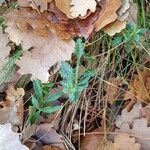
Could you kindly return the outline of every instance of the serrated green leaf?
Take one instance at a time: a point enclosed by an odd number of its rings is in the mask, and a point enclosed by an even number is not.
[[[32,113],[29,118],[28,121],[28,123],[32,125],[33,124],[37,121],[39,117],[41,112],[39,111]]]
[[[84,52],[84,43],[83,43],[81,38],[80,38],[76,40],[75,47],[75,53],[78,60],[83,56]]]
[[[61,109],[63,107],[61,106],[52,106],[50,107],[46,107],[41,109],[42,112],[47,113],[52,113]]]
[[[33,80],[33,86],[35,94],[36,97],[40,99],[43,97],[42,88],[42,84],[40,80]]]
[[[73,69],[67,62],[63,62],[61,63],[60,74],[63,79],[67,79],[69,81],[73,81],[74,77],[74,74]]]
[[[62,92],[58,92],[56,93],[51,95],[47,97],[46,97],[45,101],[48,102],[52,102],[56,100],[62,96]]]
[[[34,107],[38,109],[39,107],[39,103],[37,99],[32,95],[31,100]]]

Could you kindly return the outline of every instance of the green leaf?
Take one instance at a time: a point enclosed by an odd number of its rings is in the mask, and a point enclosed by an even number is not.
[[[47,97],[46,97],[45,101],[46,99],[46,102],[52,102],[56,100],[62,96],[62,92],[58,92],[56,93],[51,95]]]
[[[61,63],[60,74],[63,79],[65,79],[69,81],[73,81],[74,77],[74,74],[73,69],[67,62],[63,62]]]
[[[40,115],[41,111],[36,111],[38,112],[31,113],[31,114],[28,119],[28,123],[32,125],[33,124],[37,121]]]
[[[32,96],[31,100],[34,107],[38,109],[39,107],[39,103],[37,99],[32,95]]]
[[[42,90],[45,95],[47,95],[49,93],[49,89],[50,89],[55,85],[52,83],[44,83],[42,86]]]
[[[42,84],[40,80],[33,80],[33,86],[35,94],[37,97],[37,98],[41,98],[40,99],[43,97],[42,88]]]
[[[63,107],[61,106],[52,106],[50,107],[46,107],[41,109],[42,112],[47,113],[52,113],[61,109]]]
[[[80,60],[84,53],[84,43],[83,43],[81,38],[80,38],[76,40],[75,47],[75,53],[77,57],[78,60]]]

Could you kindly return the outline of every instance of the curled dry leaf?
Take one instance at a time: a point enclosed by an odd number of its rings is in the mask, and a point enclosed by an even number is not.
[[[124,96],[128,99],[134,99],[135,96],[136,100],[138,98],[139,100],[146,101],[146,102],[150,101],[150,71],[147,69],[142,70],[144,71],[139,71],[137,76],[136,74],[134,81],[129,84],[130,90],[128,91],[126,96]]]
[[[111,78],[109,81],[109,83],[106,83],[105,88],[106,94],[106,98],[109,103],[113,103],[116,99],[118,96],[120,92],[120,90],[118,86],[119,86],[121,82],[119,78]]]
[[[104,32],[111,36],[113,36],[117,33],[119,33],[124,29],[126,28],[126,21],[124,21],[122,22],[117,20],[117,21],[114,22],[110,24],[103,28]]]
[[[113,0],[109,1],[111,0],[106,0],[106,2],[104,2],[106,7],[104,9],[103,8],[99,14],[98,20],[95,22],[95,31],[97,31],[101,29],[110,23],[115,21],[117,18],[117,13],[116,13],[119,8],[121,5],[121,4],[120,0]]]
[[[113,1],[107,0],[97,0],[99,1],[93,0],[89,0],[85,2],[85,0],[78,1],[76,0],[61,0],[63,1],[55,0],[51,0],[53,1],[48,1],[48,7],[47,12],[41,13],[40,15],[37,11],[37,14],[43,18],[44,18],[45,15],[45,19],[47,18],[49,22],[48,27],[51,30],[57,34],[63,39],[69,39],[75,37],[81,36],[87,38],[95,31],[97,31],[101,29],[105,26],[112,22],[114,22],[117,18],[117,11],[121,5],[121,4],[120,0],[111,0]],[[25,2],[23,0],[19,0],[22,2],[20,2],[21,6],[32,7],[28,4],[24,5]],[[22,11],[20,9],[19,12],[19,16],[16,18],[19,18]],[[25,14],[29,14],[28,12],[24,12],[22,16],[25,16]],[[41,32],[48,33],[43,28]],[[18,23],[18,26],[21,26],[22,23]],[[40,26],[36,23],[36,28],[38,28],[37,26]],[[41,29],[37,30],[36,31],[37,32],[41,31]],[[45,28],[45,25],[42,25],[42,27]],[[34,31],[34,26],[29,23],[33,27]],[[75,17],[80,17],[78,18],[73,18]],[[43,5],[45,5],[45,1],[44,3]],[[42,8],[42,4],[40,5]],[[39,1],[42,2],[42,0]]]
[[[3,150],[7,150],[11,149],[16,150],[30,150],[24,145],[22,145],[19,139],[19,134],[12,131],[11,128],[11,124],[3,124],[5,125],[0,125],[0,136],[1,134],[0,139],[0,149]]]
[[[24,90],[22,88],[18,88],[16,91],[15,88],[13,86],[9,85],[8,89],[6,91],[6,95],[7,93],[6,99],[5,101],[1,101],[0,103],[1,107],[0,112],[0,122],[1,124],[6,123],[11,123],[13,125],[17,126],[21,126],[23,122],[24,107],[23,102]]]

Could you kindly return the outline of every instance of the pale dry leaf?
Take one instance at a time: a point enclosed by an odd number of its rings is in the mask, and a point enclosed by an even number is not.
[[[41,49],[37,48],[39,49],[34,48],[31,52],[27,51],[26,51],[21,59],[16,63],[20,68],[20,70],[18,72],[21,74],[32,74],[32,79],[39,79],[43,82],[47,82],[49,77],[49,75],[48,71],[50,68],[51,67],[57,63],[60,63],[61,61],[70,60],[71,58],[71,54],[72,54],[74,49],[74,45],[73,41],[63,41],[56,36],[52,34],[49,38],[42,43],[40,44],[43,44],[43,48]],[[35,39],[39,39],[33,35],[33,38]]]
[[[35,136],[39,138],[42,143],[49,144],[52,146],[57,147],[63,150],[65,149],[65,147],[62,138],[61,140],[61,135],[60,135],[52,128],[51,124],[42,124],[37,127],[37,132],[36,130]]]
[[[18,5],[20,5],[22,7],[31,7],[36,10],[40,10],[40,12],[42,12],[47,11],[48,7],[48,3],[52,1],[53,0],[19,0],[17,1]]]
[[[71,15],[75,18],[79,17],[80,16],[84,17],[84,15],[85,17],[89,9],[92,13],[94,13],[96,9],[97,3],[95,0],[79,0],[81,1],[77,0],[72,0],[70,4],[71,6],[71,10],[70,8]]]
[[[133,126],[130,132],[132,134],[130,135],[135,135],[136,141],[141,144],[141,149],[144,150],[149,150],[150,148],[150,127],[147,126],[147,122],[146,118],[140,118],[142,119],[137,119],[134,121]]]
[[[121,82],[122,81],[118,78],[111,78],[110,80],[109,78],[109,83],[106,83],[105,87],[106,97],[107,101],[112,104],[117,98],[120,92],[119,86]]]
[[[5,59],[9,57],[9,55],[11,48],[8,46],[7,45],[9,41],[8,36],[5,32],[5,34],[2,33],[2,29],[0,27],[0,67],[2,64],[5,60]]]
[[[135,119],[133,123],[133,126],[130,128],[129,124],[122,124],[124,125],[120,128],[120,132],[128,133],[129,134],[134,137],[139,144],[141,144],[141,150],[149,150],[150,148],[150,127],[147,126],[147,122],[146,118],[142,118],[138,119]]]
[[[30,5],[33,9],[38,9],[38,8],[40,9],[40,12],[44,12],[44,11],[47,11],[48,8],[48,4],[47,1],[44,0],[30,0],[31,1],[31,5]],[[39,7],[40,7],[40,8]]]
[[[47,38],[40,37],[35,35],[32,31],[28,32],[24,32],[16,28],[16,27],[13,23],[9,22],[7,23],[8,27],[6,31],[9,33],[9,36],[12,41],[18,45],[21,44],[24,51],[32,47],[34,48],[29,52],[30,51],[25,51],[23,57],[15,63],[20,67],[19,71],[17,71],[21,74],[32,74],[32,79],[39,79],[43,82],[47,82],[49,77],[48,69],[57,63],[60,63],[61,61],[70,60],[71,58],[71,54],[73,53],[74,49],[74,41],[72,40],[62,40],[57,36],[49,31],[49,37]]]
[[[71,0],[60,0],[62,1],[58,0],[55,0],[56,7],[60,10],[69,18],[73,19],[73,16],[71,16],[71,11],[70,13],[71,4],[70,6]]]
[[[142,117],[147,119],[148,125],[150,125],[150,104],[146,106],[141,109],[141,115]]]
[[[138,8],[137,3],[130,2],[130,6],[129,13],[128,22],[131,23],[137,23],[138,15]]]
[[[141,111],[142,105],[140,103],[136,103],[133,107],[131,111],[128,112],[126,108],[122,110],[121,115],[118,115],[116,119],[116,125],[119,129],[123,124],[128,123],[130,125],[132,125],[134,120],[141,117]]]
[[[122,17],[120,16],[122,16],[129,10],[130,6],[130,0],[121,0],[122,2],[122,4],[120,8],[117,13],[118,15],[118,19]]]
[[[10,123],[15,126],[20,126],[20,128],[23,122],[24,107],[23,102],[24,90],[22,88],[18,88],[16,91],[15,88],[11,85],[9,85],[7,90],[6,91],[6,99],[5,101],[1,101],[0,104],[2,108],[0,110],[0,122],[1,124],[6,123]]]
[[[123,22],[116,20],[118,21],[116,21],[112,23],[111,23],[105,27],[103,28],[104,32],[111,36],[113,36],[117,33],[119,33],[124,29],[126,28],[126,21],[123,21]]]
[[[108,142],[108,145],[106,147],[107,150],[140,150],[141,146],[140,144],[136,143],[135,138],[131,137],[130,136],[130,135],[123,133],[119,133],[119,134],[115,136],[113,144],[112,142]]]
[[[11,124],[3,124],[5,125],[0,125],[0,136],[1,134],[0,139],[0,149],[3,150],[12,150],[10,149],[17,150],[30,150],[24,145],[22,145],[19,139],[19,134],[12,131],[11,128]]]
[[[117,19],[117,11],[120,7],[121,5],[121,1],[119,0],[105,0],[107,1],[103,3],[106,3],[102,5],[106,5],[105,6],[101,11],[99,14],[98,20],[95,22],[95,31],[98,31],[107,25],[113,22]]]

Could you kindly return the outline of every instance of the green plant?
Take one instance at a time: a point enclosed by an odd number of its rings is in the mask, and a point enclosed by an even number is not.
[[[119,45],[120,43],[124,43],[124,47],[127,52],[128,53],[129,53],[133,50],[135,45],[138,46],[142,43],[144,42],[145,38],[144,39],[144,34],[145,34],[147,30],[144,28],[139,28],[137,25],[133,24],[128,24],[126,29],[121,33],[117,34],[112,41],[112,46],[115,47]]]
[[[75,48],[75,52],[74,52],[76,56],[76,66],[75,68],[71,67],[71,65],[66,62],[62,62],[60,72],[60,76],[61,74],[62,79],[61,83],[63,88],[63,93],[67,94],[69,96],[69,100],[72,101],[77,101],[79,98],[82,91],[87,88],[90,78],[94,76],[95,75],[95,71],[93,70],[87,69],[80,75],[79,76],[79,72],[81,65],[81,59],[84,55],[84,44],[81,39],[80,38],[76,40]]]
[[[55,101],[59,98],[61,97],[62,93],[63,92],[58,92],[54,94],[49,95],[49,89],[53,87],[53,84],[52,83],[42,84],[41,81],[37,80],[33,80],[33,83],[34,95],[31,96],[31,98],[32,106],[30,106],[29,115],[27,122],[27,124],[31,124],[31,125],[37,121],[39,117],[39,116],[41,113],[45,113],[49,114],[54,112],[62,108],[61,107],[61,106],[54,105],[54,101]]]

